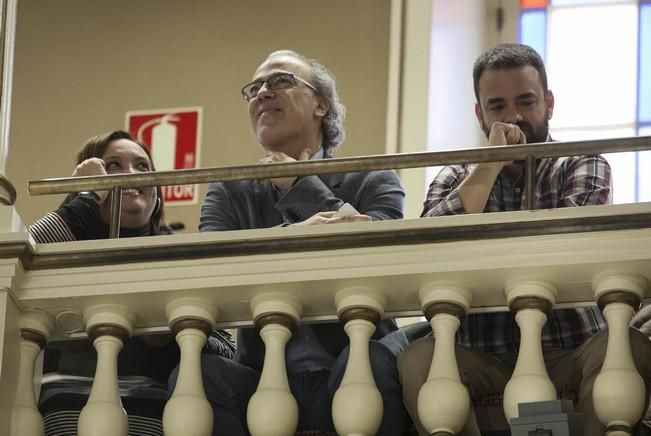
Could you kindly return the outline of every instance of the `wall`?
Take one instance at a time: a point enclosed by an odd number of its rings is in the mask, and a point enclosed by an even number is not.
[[[345,156],[384,153],[386,138],[387,90],[389,53],[390,0],[283,0],[267,1],[155,0],[92,0],[20,0],[18,7],[12,117],[7,174],[18,190],[17,209],[26,223],[30,223],[57,206],[63,196],[31,197],[26,189],[28,180],[68,176],[72,173],[75,154],[88,137],[124,126],[125,112],[131,110],[203,106],[203,131],[200,163],[201,167],[255,163],[262,153],[250,134],[246,106],[238,92],[268,52],[282,48],[291,48],[323,62],[337,76],[340,93],[348,109],[347,140],[339,155]],[[195,231],[206,185],[200,188],[199,205],[168,208],[168,221],[184,221],[189,231]]]

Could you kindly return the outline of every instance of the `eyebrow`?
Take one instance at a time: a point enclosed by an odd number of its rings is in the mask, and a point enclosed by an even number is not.
[[[537,98],[537,95],[532,91],[528,91],[528,92],[521,94],[517,96],[516,97],[517,100],[521,100],[533,98]]]
[[[118,160],[122,158],[122,156],[118,155],[110,155],[102,157],[102,160],[109,160],[114,159]],[[139,162],[144,162],[148,164],[150,164],[150,160],[143,156],[139,156],[134,159],[134,161]]]
[[[528,91],[515,97],[516,100],[524,100],[533,98],[537,98],[537,97],[536,93],[532,91]],[[500,103],[503,103],[506,99],[502,97],[491,97],[486,100],[485,104],[488,105]]]
[[[486,100],[485,104],[488,105],[499,103],[502,103],[506,100],[502,97],[491,97]]]

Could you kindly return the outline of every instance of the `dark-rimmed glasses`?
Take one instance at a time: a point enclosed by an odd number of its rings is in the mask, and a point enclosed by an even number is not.
[[[256,80],[246,85],[240,90],[243,97],[247,102],[257,97],[260,90],[265,85],[268,90],[288,89],[297,86],[298,82],[304,84],[318,94],[318,92],[314,86],[305,80],[292,73],[286,72],[281,72],[273,74],[264,80]]]

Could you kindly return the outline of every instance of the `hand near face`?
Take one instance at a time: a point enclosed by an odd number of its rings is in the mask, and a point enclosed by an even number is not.
[[[359,214],[347,216],[335,216],[337,212],[333,211],[329,211],[325,212],[320,212],[301,222],[292,225],[305,225],[328,224],[346,223],[355,222],[368,222],[373,221],[371,217],[367,215]]]
[[[295,159],[281,152],[267,151],[264,157],[258,162],[262,164],[292,162],[309,160],[311,153],[311,149],[307,148],[301,152],[298,159]],[[285,191],[289,189],[295,181],[297,177],[288,177],[284,178],[275,178],[269,180],[279,189]]]
[[[99,158],[94,157],[85,160],[78,165],[73,172],[72,176],[75,177],[86,176],[90,176],[107,175],[105,164],[103,160]]]
[[[72,175],[74,177],[107,175],[105,167],[105,162],[99,158],[94,157],[85,160],[77,165]],[[108,194],[108,191],[99,191],[94,194],[99,195],[99,203],[103,202],[106,198]]]
[[[526,137],[523,131],[515,124],[500,122],[494,122],[491,127],[488,139],[488,145],[491,146],[503,145],[526,144]]]
[[[644,306],[636,313],[631,321],[631,326],[637,328],[647,337],[651,336],[651,305]]]

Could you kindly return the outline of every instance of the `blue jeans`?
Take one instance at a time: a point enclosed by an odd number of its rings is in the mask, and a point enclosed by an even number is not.
[[[213,436],[249,436],[246,422],[246,412],[249,399],[255,391],[260,377],[259,372],[236,362],[216,355],[204,354],[202,358],[202,374],[207,397],[213,408],[214,423],[213,428]],[[343,378],[348,357],[348,346],[338,357],[330,370],[306,371],[288,374],[290,389],[299,406],[299,421],[297,431],[317,430],[335,432],[331,412],[332,399]],[[378,435],[391,436],[402,434],[405,425],[406,413],[402,401],[402,391],[398,378],[395,353],[382,343],[371,340],[369,349],[371,366],[376,384],[383,397],[384,416]],[[178,368],[170,376],[169,384],[171,393],[176,383]]]

